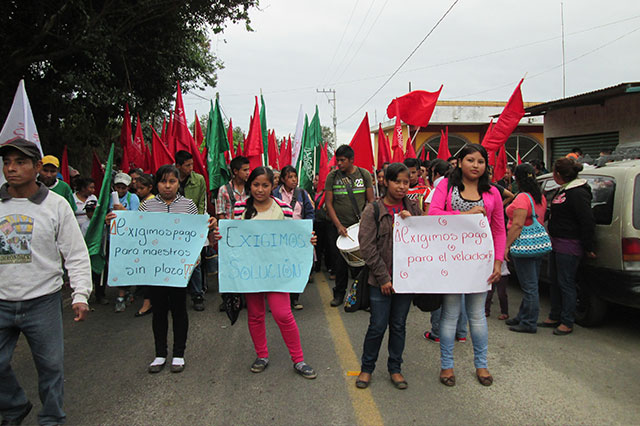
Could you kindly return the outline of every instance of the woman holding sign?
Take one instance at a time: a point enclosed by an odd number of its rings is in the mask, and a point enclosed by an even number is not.
[[[174,339],[171,366],[171,373],[181,373],[185,367],[184,354],[186,346],[188,327],[188,317],[186,305],[187,287],[171,287],[159,285],[149,286],[149,294],[153,308],[152,327],[155,345],[155,358],[148,367],[148,372],[153,374],[161,371],[165,366],[168,354],[167,346],[168,324],[168,314],[171,310]],[[173,165],[164,165],[159,168],[155,175],[155,186],[158,192],[155,198],[148,198],[139,205],[138,211],[166,213],[189,214],[198,214],[197,208],[193,201],[182,196],[178,192],[180,186],[178,169]],[[208,226],[211,231],[216,225],[216,218],[210,218]],[[117,217],[115,213],[109,213],[106,217],[107,222]]]
[[[486,216],[489,222],[493,239],[495,258],[493,272],[486,282],[492,283],[500,279],[501,266],[505,250],[506,237],[502,201],[499,191],[490,184],[488,169],[488,156],[486,150],[479,144],[469,144],[464,147],[457,156],[457,164],[446,180],[446,178],[436,187],[428,215],[481,214]],[[484,308],[487,292],[465,294],[465,300],[474,352],[474,362],[478,381],[485,386],[490,386],[494,380],[487,369],[488,331]],[[444,294],[443,299],[440,335],[441,353],[441,363],[440,382],[447,386],[455,386],[453,349],[455,340],[456,324],[461,308],[462,294]]]
[[[274,319],[278,325],[293,362],[295,371],[303,377],[309,379],[314,379],[317,375],[313,368],[305,363],[297,324],[291,310],[290,297],[289,293],[279,292],[263,292],[259,293],[246,293],[249,332],[253,341],[257,357],[251,367],[251,372],[260,373],[265,370],[269,362],[265,324],[265,297],[268,302]],[[245,185],[245,192],[250,194],[246,201],[236,202],[234,210],[234,218],[242,220],[256,219],[261,220],[277,220],[292,219],[293,211],[288,204],[272,196],[272,192],[274,188],[274,175],[272,170],[261,165],[252,171]],[[315,245],[316,238],[314,234],[311,239],[311,243]]]
[[[363,389],[368,387],[387,326],[389,327],[389,355],[387,366],[391,381],[397,389],[406,389],[408,385],[401,372],[402,354],[404,349],[406,320],[413,296],[412,294],[396,294],[391,280],[393,260],[393,232],[394,214],[399,214],[403,217],[423,215],[421,208],[406,197],[410,185],[409,178],[409,169],[403,163],[393,163],[386,168],[384,182],[386,189],[384,197],[366,206],[362,214],[358,239],[362,255],[369,269],[369,276],[371,316],[363,347],[361,370],[355,385]]]

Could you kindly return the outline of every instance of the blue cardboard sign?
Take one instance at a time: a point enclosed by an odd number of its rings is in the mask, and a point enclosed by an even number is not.
[[[110,239],[108,285],[114,287],[118,286],[139,285],[181,287],[186,287],[201,251],[208,233],[208,216],[183,214],[127,211],[115,211],[117,217],[112,220],[109,231]]]
[[[289,292],[294,294],[303,292],[309,277],[313,261],[313,247],[310,241],[312,234],[312,220],[220,220],[219,229],[222,239],[218,242],[219,254],[219,292],[225,293]]]

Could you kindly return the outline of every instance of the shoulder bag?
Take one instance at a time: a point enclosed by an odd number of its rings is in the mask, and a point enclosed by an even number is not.
[[[542,256],[552,251],[550,238],[543,225],[538,222],[533,200],[529,194],[525,193],[531,202],[533,223],[528,226],[524,226],[518,238],[511,244],[510,252],[513,257],[535,257]]]

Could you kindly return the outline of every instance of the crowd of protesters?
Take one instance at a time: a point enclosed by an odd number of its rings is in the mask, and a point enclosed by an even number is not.
[[[431,313],[430,329],[423,334],[427,341],[439,343],[441,354],[440,383],[454,387],[454,342],[465,343],[468,329],[472,340],[477,380],[486,387],[494,382],[487,365],[488,333],[486,317],[490,316],[493,292],[498,292],[501,319],[515,332],[536,333],[538,327],[551,327],[555,335],[567,335],[573,331],[576,290],[575,275],[582,255],[593,257],[594,222],[589,205],[591,196],[588,184],[577,176],[582,166],[569,157],[557,160],[552,170],[560,189],[547,201],[535,178],[545,170],[540,162],[509,167],[503,178],[494,183],[487,153],[480,145],[469,144],[448,160],[423,161],[410,158],[401,163],[385,164],[374,173],[354,165],[354,150],[344,144],[335,151],[335,169],[328,174],[324,186],[319,189],[317,175],[310,193],[298,186],[298,172],[290,165],[277,172],[267,167],[250,168],[249,159],[239,156],[230,161],[231,180],[217,190],[209,200],[204,177],[193,171],[193,158],[187,151],[177,151],[174,164],[161,166],[152,176],[137,169],[114,172],[112,194],[104,227],[104,246],[108,245],[108,224],[120,210],[210,215],[209,234],[186,288],[155,286],[115,287],[114,312],[123,313],[136,297],[143,300],[133,317],[151,315],[156,356],[147,368],[149,373],[159,373],[168,363],[173,373],[184,371],[188,326],[187,295],[194,311],[204,311],[208,272],[216,270],[217,219],[258,220],[313,219],[314,271],[325,269],[333,283],[332,307],[343,306],[351,278],[360,273],[340,253],[335,241],[358,224],[360,251],[369,270],[370,323],[364,337],[360,373],[356,381],[357,388],[368,388],[384,335],[389,328],[387,368],[395,388],[406,389],[408,384],[402,373],[406,321],[413,297],[395,293],[392,278],[393,215],[407,216],[462,214],[483,214],[489,219],[496,259],[490,277],[479,277],[492,285],[488,293],[444,294],[441,308]],[[60,290],[65,280],[71,287],[76,321],[86,318],[91,291],[96,304],[107,305],[106,274],[93,274],[83,239],[97,206],[94,180],[75,175],[70,186],[61,179],[59,159],[50,155],[42,157],[36,145],[20,139],[0,147],[6,184],[0,188],[0,224],[4,233],[0,266],[5,282],[0,288],[0,406],[3,419],[19,423],[33,407],[18,384],[9,364],[20,331],[30,339],[54,325],[52,333],[31,346],[38,369],[42,408],[38,420],[43,424],[64,422],[62,407],[62,334]],[[281,332],[297,374],[312,380],[318,373],[305,362],[298,327],[292,311],[303,309],[301,295],[271,292],[245,295],[249,331],[257,355],[249,370],[259,374],[270,364],[265,331],[266,301]],[[552,306],[548,318],[539,323],[538,279],[541,258],[517,258],[509,255],[509,249],[524,227],[547,220],[553,248],[551,262],[555,278],[551,286]],[[509,275],[506,261],[511,261],[524,295],[517,314],[509,317],[507,291]],[[5,250],[11,228],[30,235],[23,252]],[[33,317],[31,326],[14,324],[15,309],[23,309]],[[170,362],[167,342],[170,311],[174,338]],[[22,278],[27,268],[33,284],[25,286]],[[33,222],[47,223],[46,229],[38,229]]]

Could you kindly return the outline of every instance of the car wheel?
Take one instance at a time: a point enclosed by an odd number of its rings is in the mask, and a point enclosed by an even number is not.
[[[575,322],[584,327],[591,327],[601,325],[606,315],[608,304],[590,291],[582,282],[577,282],[577,302],[575,316]]]

